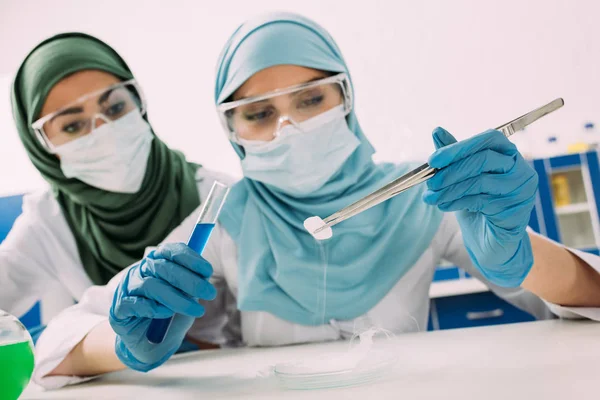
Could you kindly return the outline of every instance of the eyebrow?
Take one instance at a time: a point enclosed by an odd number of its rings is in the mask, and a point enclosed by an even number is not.
[[[49,122],[51,122],[56,118],[60,117],[61,116],[82,113],[84,108],[80,107],[71,107],[69,108],[61,111],[52,117]],[[97,102],[100,105],[106,101],[110,95],[114,90],[115,89],[109,89],[100,96]]]
[[[309,83],[323,79],[327,78],[329,76],[320,76],[308,80],[306,81],[295,84],[294,86],[299,85],[301,85]],[[262,95],[263,94],[255,94],[257,95],[253,95],[241,97],[237,99],[234,100],[236,101],[243,100],[249,98]],[[293,92],[292,95],[294,94]]]
[[[302,94],[306,93],[306,90],[315,89],[315,87],[310,87],[312,88],[303,88],[302,90],[294,92],[287,94],[291,97],[295,97]],[[324,78],[317,78],[319,79],[315,79],[305,82],[308,83],[322,79]]]
[[[66,109],[59,112],[51,118],[49,122],[51,122],[55,119],[61,116],[66,115],[82,113],[83,112],[83,108],[81,107],[72,107],[67,109]]]
[[[115,89],[116,88],[112,88],[103,93],[99,98],[97,103],[100,105],[106,101],[110,95]]]

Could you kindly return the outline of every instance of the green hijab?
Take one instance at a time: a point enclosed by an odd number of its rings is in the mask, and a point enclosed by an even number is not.
[[[47,95],[55,84],[70,74],[83,70],[101,70],[112,74],[124,81],[134,78],[132,73],[122,58],[109,46],[96,38],[80,33],[66,33],[49,38],[33,49],[19,68],[11,89],[11,100],[14,119],[21,140],[33,164],[50,184],[75,238],[81,261],[88,275],[95,284],[105,284],[122,269],[142,258],[145,247],[157,244],[200,204],[195,176],[198,165],[187,162],[183,154],[169,149],[162,141],[154,137],[143,182],[140,190],[133,194],[114,193],[93,187],[77,179],[64,177],[57,157],[48,153],[38,141],[30,125],[38,118]]]

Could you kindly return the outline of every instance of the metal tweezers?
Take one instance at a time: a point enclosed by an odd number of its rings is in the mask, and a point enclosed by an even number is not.
[[[320,227],[314,231],[314,234],[318,233],[358,214],[395,196],[409,189],[414,186],[426,181],[436,174],[437,169],[431,167],[426,163],[398,178],[374,192],[324,219],[325,225]],[[522,116],[496,128],[496,130],[501,131],[507,138],[544,116],[562,107],[565,103],[561,97],[551,102]]]

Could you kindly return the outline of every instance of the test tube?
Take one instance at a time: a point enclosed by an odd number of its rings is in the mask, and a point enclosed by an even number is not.
[[[221,210],[224,204],[229,191],[229,187],[219,181],[215,181],[212,187],[201,211],[195,226],[192,231],[187,243],[190,248],[201,255],[213,230]],[[162,343],[167,333],[172,321],[173,317],[161,319],[152,319],[146,333],[146,337],[149,342],[153,344],[157,344]]]

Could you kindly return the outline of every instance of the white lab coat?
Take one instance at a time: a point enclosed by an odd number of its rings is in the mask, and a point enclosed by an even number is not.
[[[257,346],[272,346],[350,338],[354,332],[355,322],[372,324],[396,333],[411,332],[425,329],[429,310],[429,289],[435,269],[442,258],[465,269],[469,273],[486,282],[472,264],[465,249],[457,221],[453,214],[446,214],[431,244],[416,263],[397,283],[378,304],[359,320],[349,321],[332,320],[321,326],[305,326],[286,321],[266,312],[239,312],[236,307],[236,298],[238,289],[237,270],[237,247],[223,228],[217,225],[203,255],[214,267],[213,282],[217,288],[218,296],[214,301],[205,302],[206,314],[195,322],[188,334],[192,338],[226,347],[242,345]],[[51,322],[39,339],[36,348],[36,368],[33,379],[39,384],[47,388],[55,388],[91,379],[72,376],[46,377],[83,338],[97,325],[106,320],[115,290],[123,272],[111,280],[108,285],[90,287],[82,297],[80,303],[65,310]],[[600,321],[600,309],[593,308],[563,307],[546,303],[531,293],[521,288],[506,289],[487,283],[491,290],[514,305],[531,313],[540,319],[551,318],[555,315],[567,318],[588,318]],[[196,221],[195,212],[166,238],[164,242],[181,242],[187,239]],[[571,250],[594,268],[600,272],[600,257],[575,250]]]
[[[80,300],[86,289],[93,285],[82,265],[74,237],[60,207],[49,188],[24,196],[23,202],[23,212],[17,219],[5,240],[0,246],[0,309],[20,317],[31,308],[38,300],[43,299],[42,305],[43,321],[48,320],[63,309]],[[206,197],[215,178],[227,183],[233,181],[229,177],[211,171],[201,167],[195,175],[201,199]]]

